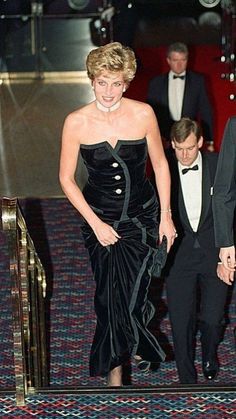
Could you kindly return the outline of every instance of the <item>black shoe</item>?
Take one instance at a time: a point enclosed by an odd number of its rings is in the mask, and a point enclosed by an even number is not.
[[[216,377],[218,373],[219,369],[218,361],[216,359],[212,361],[207,361],[203,362],[203,367],[202,365],[203,371],[203,373],[206,379],[210,380],[214,380]]]
[[[149,361],[143,360],[141,357],[137,356],[139,357],[135,357],[135,363],[137,367],[140,371],[144,373],[149,371],[150,370],[151,362]]]

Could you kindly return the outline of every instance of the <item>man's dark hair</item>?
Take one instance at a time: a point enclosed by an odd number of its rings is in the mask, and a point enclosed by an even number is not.
[[[176,141],[177,143],[181,143],[185,141],[188,136],[192,133],[196,136],[198,142],[202,134],[201,128],[200,126],[197,122],[186,117],[184,117],[177,121],[173,124],[170,134],[171,141]]]
[[[188,49],[187,45],[181,42],[177,42],[170,44],[167,50],[167,57],[169,57],[172,52],[184,53],[184,54],[188,55]]]

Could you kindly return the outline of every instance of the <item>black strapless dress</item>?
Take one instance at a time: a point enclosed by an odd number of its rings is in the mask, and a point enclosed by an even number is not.
[[[88,179],[83,191],[85,198],[97,215],[105,222],[113,226],[121,237],[115,245],[104,247],[98,242],[95,235],[86,221],[82,229],[86,246],[89,252],[96,288],[94,301],[97,320],[96,329],[90,355],[90,376],[103,376],[107,375],[109,371],[124,362],[127,358],[136,354],[147,360],[154,362],[164,361],[165,356],[156,339],[146,327],[153,316],[155,311],[153,306],[147,298],[147,293],[155,257],[157,253],[158,215],[158,203],[155,191],[146,175],[147,143],[145,138],[138,140],[119,140],[114,148],[106,141],[92,145],[81,145],[81,154],[88,171]]]

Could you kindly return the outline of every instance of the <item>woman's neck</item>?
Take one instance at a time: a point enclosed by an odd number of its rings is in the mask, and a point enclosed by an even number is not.
[[[120,106],[121,102],[120,100],[114,104],[114,105],[110,107],[106,107],[101,104],[101,103],[96,100],[96,104],[97,108],[98,109],[104,112],[111,112],[117,110]]]

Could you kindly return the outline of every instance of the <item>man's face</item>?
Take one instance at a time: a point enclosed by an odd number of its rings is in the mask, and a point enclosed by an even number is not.
[[[203,143],[203,139],[202,137],[197,141],[196,135],[192,133],[181,143],[179,143],[175,141],[172,141],[172,146],[175,151],[175,154],[178,161],[184,166],[191,166],[196,159],[197,158],[199,149],[201,148]]]
[[[188,59],[188,55],[184,53],[175,52],[171,52],[169,56],[168,58],[167,56],[167,61],[171,70],[176,74],[180,74],[186,70]]]

